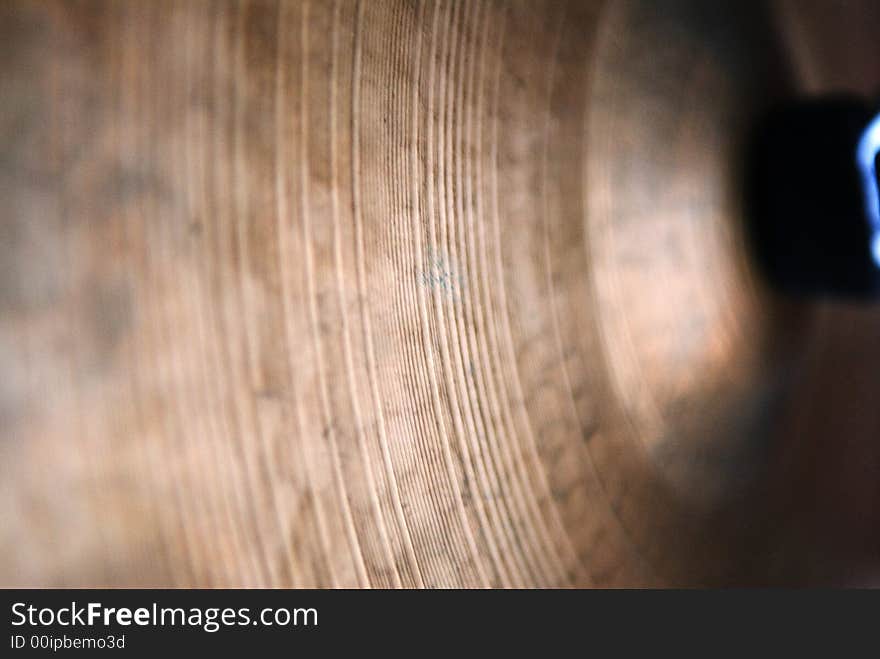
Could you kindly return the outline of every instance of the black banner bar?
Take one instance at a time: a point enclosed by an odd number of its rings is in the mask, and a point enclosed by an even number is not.
[[[801,640],[837,618],[846,628],[838,641],[849,641],[874,631],[873,592],[739,591],[348,591],[302,590],[0,590],[7,633],[0,656],[9,657],[35,653],[98,652],[110,656],[147,652],[247,652],[280,649],[352,652],[350,648],[417,655],[440,650],[459,652],[469,649],[473,641],[489,642],[496,649],[507,647],[516,650],[537,642],[546,650],[581,650],[589,655],[602,645],[637,650],[645,643],[673,646],[693,645],[707,633],[727,646],[745,638],[786,635],[790,641]]]

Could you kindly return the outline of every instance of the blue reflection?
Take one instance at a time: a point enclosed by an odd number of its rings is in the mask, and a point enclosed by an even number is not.
[[[880,184],[878,180],[876,168],[877,155],[880,150],[880,114],[869,124],[860,138],[857,149],[857,159],[860,170],[865,199],[865,208],[873,235],[871,248],[875,263],[880,267]]]

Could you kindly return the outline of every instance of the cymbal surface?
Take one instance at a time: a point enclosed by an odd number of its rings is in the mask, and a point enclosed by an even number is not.
[[[880,14],[870,3],[786,2],[742,6],[701,2],[435,2],[295,2],[7,3],[0,9],[1,197],[6,205],[0,224],[0,536],[2,585],[429,587],[642,586],[871,582],[878,566],[880,435],[880,313],[872,306],[786,299],[762,283],[743,236],[742,150],[754,119],[780,99],[842,90],[865,94],[880,90]]]

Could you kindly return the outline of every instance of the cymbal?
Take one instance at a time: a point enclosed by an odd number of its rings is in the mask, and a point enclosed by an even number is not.
[[[880,310],[873,304],[787,296],[763,281],[745,236],[744,151],[753,123],[777,102],[841,91],[868,96],[880,90],[880,10],[871,2],[728,3],[677,1],[438,2],[304,0],[291,2],[3,3],[0,22],[0,199],[0,429],[0,584],[7,586],[175,586],[470,587],[872,584],[880,562],[878,466],[880,462]]]

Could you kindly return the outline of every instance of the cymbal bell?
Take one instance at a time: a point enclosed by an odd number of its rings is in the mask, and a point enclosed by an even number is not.
[[[872,584],[878,567],[880,313],[875,303],[788,295],[763,278],[748,240],[747,148],[754,124],[778,103],[842,92],[872,98],[880,88],[880,8],[871,2],[786,1],[742,4],[678,1],[436,2],[302,0],[289,2],[4,3],[0,11],[0,200],[0,508],[3,586],[171,585],[175,586],[470,587]]]

